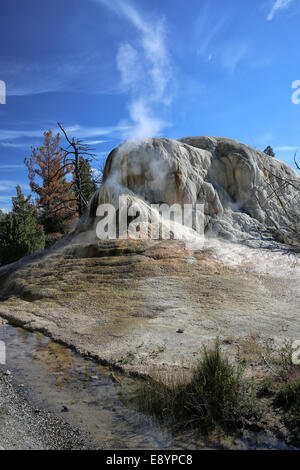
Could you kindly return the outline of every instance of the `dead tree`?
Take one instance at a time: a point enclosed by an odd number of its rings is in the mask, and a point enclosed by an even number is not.
[[[65,167],[69,167],[73,168],[74,176],[74,180],[72,184],[73,190],[76,198],[79,217],[82,216],[88,204],[88,202],[84,194],[84,184],[85,184],[82,180],[81,172],[82,168],[82,157],[89,162],[93,159],[95,159],[95,155],[91,151],[95,149],[90,148],[87,144],[84,144],[82,140],[73,138],[71,140],[68,136],[66,131],[61,123],[57,123],[59,127],[63,133],[69,145],[65,149],[63,148],[61,149],[65,152],[65,156],[63,168]]]
[[[280,240],[291,247],[296,253],[300,252],[300,179],[289,177],[276,175],[269,170],[264,165],[264,171],[267,183],[270,190],[269,194],[267,195],[266,202],[271,198],[275,198],[281,207],[282,212],[285,216],[285,221],[280,225],[270,218],[269,219],[275,230],[275,232]],[[284,196],[284,194],[288,188],[293,188],[295,195],[288,202]],[[296,152],[294,158],[295,167],[300,171],[300,166],[296,158]]]
[[[298,163],[296,158],[297,152],[295,152],[294,157],[294,162],[296,167],[300,172],[300,165]]]

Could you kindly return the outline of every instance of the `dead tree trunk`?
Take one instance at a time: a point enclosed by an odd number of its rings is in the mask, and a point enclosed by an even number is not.
[[[82,143],[82,141],[78,139],[76,141],[73,137],[71,141],[67,134],[61,123],[58,123],[58,125],[62,131],[69,145],[66,149],[63,149],[65,153],[65,166],[70,165],[73,169],[75,177],[73,187],[75,195],[77,202],[77,206],[79,217],[82,216],[88,204],[88,202],[84,195],[83,191],[81,173],[80,160],[80,156],[84,156],[87,158],[94,159],[95,157],[93,153],[91,153],[91,148],[87,145]]]

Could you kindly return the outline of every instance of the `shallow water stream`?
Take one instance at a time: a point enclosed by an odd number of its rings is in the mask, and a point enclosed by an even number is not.
[[[0,340],[4,341],[6,346],[6,365],[0,367],[11,372],[13,384],[25,395],[34,407],[60,414],[72,425],[89,432],[93,444],[100,449],[213,449],[223,448],[238,449],[283,449],[288,447],[271,436],[263,434],[256,435],[252,433],[234,437],[215,436],[209,440],[197,437],[193,432],[183,434],[175,438],[167,431],[163,430],[150,419],[127,408],[122,397],[132,397],[138,384],[138,380],[113,372],[92,360],[85,358],[66,347],[52,341],[41,333],[32,333],[20,328],[5,324],[0,326]]]

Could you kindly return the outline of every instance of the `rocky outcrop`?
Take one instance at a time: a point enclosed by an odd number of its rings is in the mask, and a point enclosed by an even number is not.
[[[94,238],[96,210],[99,204],[110,203],[118,207],[118,199],[122,194],[127,197],[130,205],[137,204],[142,211],[150,211],[149,205],[166,203],[170,206],[174,204],[204,204],[205,219],[204,223],[206,234],[220,236],[234,242],[244,242],[252,246],[269,246],[273,241],[287,242],[300,232],[300,179],[296,172],[286,164],[262,152],[230,139],[213,137],[187,137],[177,141],[170,139],[151,139],[139,141],[126,142],[112,151],[107,160],[104,172],[104,183],[94,196],[90,204],[89,213],[81,220],[76,233],[89,233],[90,238]]]

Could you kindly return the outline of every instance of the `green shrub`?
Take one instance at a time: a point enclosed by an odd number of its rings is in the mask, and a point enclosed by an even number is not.
[[[203,430],[218,425],[237,425],[243,413],[248,406],[245,390],[241,379],[243,370],[238,366],[231,365],[226,358],[221,355],[219,343],[217,341],[213,350],[204,349],[202,358],[194,370],[191,378],[188,382],[183,378],[171,379],[167,384],[152,380],[146,384],[141,385],[138,395],[138,410],[155,417],[160,421],[179,426],[193,425],[198,426]]]
[[[44,230],[37,222],[35,215],[35,207],[30,202],[30,196],[25,198],[21,190],[20,186],[17,186],[17,196],[13,198],[13,210],[8,214],[0,217],[0,265],[7,264],[17,260],[22,257],[30,254],[36,251],[44,249],[45,243]]]
[[[275,392],[275,404],[291,409],[300,409],[300,378],[293,380],[288,380],[280,384]]]

